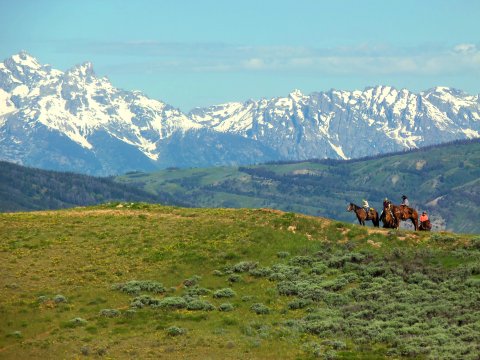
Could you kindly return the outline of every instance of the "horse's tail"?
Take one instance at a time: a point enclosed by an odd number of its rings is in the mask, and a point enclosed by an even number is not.
[[[372,221],[374,225],[374,227],[379,227],[379,225],[380,219],[377,211],[375,209],[374,215],[374,219],[373,217]]]

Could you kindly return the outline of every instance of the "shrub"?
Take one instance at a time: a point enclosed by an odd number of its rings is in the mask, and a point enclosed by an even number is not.
[[[78,317],[73,319],[72,319],[65,325],[68,327],[75,327],[84,326],[88,323],[87,320],[83,319],[83,318]]]
[[[228,277],[228,281],[233,283],[238,282],[239,282],[243,279],[242,278],[240,275],[236,274],[233,274]]]
[[[218,270],[215,270],[211,273],[215,276],[222,276],[224,275],[222,271]]]
[[[8,334],[7,337],[22,338],[23,336],[22,332],[20,331],[13,331],[13,332]]]
[[[153,281],[148,280],[142,281],[133,280],[128,282],[114,285],[113,287],[115,290],[119,290],[129,294],[135,295],[140,293],[141,291],[150,292],[158,294],[163,293],[166,291],[165,287],[161,283]]]
[[[142,308],[145,306],[158,306],[161,300],[153,298],[147,295],[140,295],[142,296],[135,297],[131,302],[130,306],[133,307],[138,308]]]
[[[230,288],[222,288],[224,289],[220,289],[214,292],[213,297],[216,298],[228,298],[232,297],[236,295],[235,291]]]
[[[298,291],[298,286],[296,282],[288,281],[282,281],[277,284],[277,289],[279,294],[282,295],[287,296],[298,295],[299,289]]]
[[[159,301],[158,305],[153,306],[156,307],[171,309],[179,309],[186,308],[187,306],[187,302],[185,298],[181,297],[165,297],[165,298]]]
[[[282,252],[278,252],[277,255],[278,258],[286,258],[291,255],[289,254],[291,253],[284,251],[280,251]]]
[[[62,295],[59,294],[54,296],[53,301],[56,303],[66,303],[67,301],[66,297]]]
[[[240,273],[247,272],[251,270],[256,268],[258,266],[258,262],[244,261],[242,262],[240,262],[234,265],[231,269],[234,272]]]
[[[292,258],[288,261],[289,266],[290,265],[297,266],[306,266],[311,265],[314,261],[314,259],[310,257],[306,256],[296,256]]]
[[[320,275],[326,272],[328,268],[325,264],[321,263],[317,264],[311,268],[310,273],[318,275]]]
[[[234,306],[230,303],[223,303],[219,306],[218,310],[224,312],[229,312],[234,310]]]
[[[472,238],[471,237],[469,245],[474,249],[476,249],[480,250],[480,236],[477,236]]]
[[[166,331],[167,335],[172,336],[177,336],[182,335],[186,333],[186,330],[182,328],[176,326],[172,326],[166,329]]]
[[[435,233],[430,236],[430,240],[439,244],[452,244],[456,239],[453,235],[449,234],[448,234]]]
[[[299,298],[301,299],[296,299],[288,303],[288,308],[292,310],[301,309],[302,309],[312,304],[313,302],[313,301],[309,299],[305,299]]]
[[[112,317],[117,317],[120,315],[120,311],[116,309],[102,309],[101,311],[100,309],[99,315],[105,317],[114,318]]]
[[[267,277],[271,275],[272,271],[270,268],[263,267],[265,268],[256,268],[249,271],[249,273],[251,276],[258,277]]]
[[[250,308],[252,311],[259,315],[262,314],[269,314],[270,312],[270,308],[269,308],[265,305],[261,303],[254,303]]]
[[[187,306],[187,310],[199,310],[210,311],[215,310],[215,307],[210,303],[208,301],[200,300],[196,299],[198,300],[195,300],[188,302]]]
[[[272,272],[270,276],[269,275],[269,280],[274,281],[289,280],[293,280],[297,278],[301,271],[300,267],[284,265],[282,264],[277,264],[273,266],[272,267]]]
[[[201,278],[200,276],[195,275],[190,278],[186,279],[183,281],[183,285],[186,287],[190,287],[198,285],[198,283]]]
[[[186,295],[191,296],[197,296],[206,295],[212,292],[211,291],[211,290],[204,288],[196,286],[195,286],[188,288],[186,292]]]
[[[43,303],[49,300],[49,297],[47,296],[39,296],[37,299],[37,300],[39,303]]]

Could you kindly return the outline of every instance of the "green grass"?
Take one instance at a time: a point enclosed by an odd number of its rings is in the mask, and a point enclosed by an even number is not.
[[[454,358],[473,359],[480,321],[477,305],[479,300],[480,251],[477,237],[444,233],[433,234],[365,228],[340,222],[269,210],[190,209],[136,203],[107,205],[50,212],[0,214],[0,358],[74,358],[86,355],[114,358],[214,358],[302,359],[306,358],[379,359],[390,357],[435,358],[448,355]],[[233,290],[227,298],[213,295],[226,287]],[[219,307],[226,302],[230,311],[220,311]]]

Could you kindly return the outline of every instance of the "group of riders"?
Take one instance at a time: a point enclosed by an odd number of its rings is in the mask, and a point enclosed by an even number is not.
[[[383,204],[383,209],[381,214],[379,217],[376,210],[370,206],[367,200],[363,199],[363,206],[359,207],[352,203],[348,206],[347,211],[353,211],[356,213],[359,223],[365,226],[365,220],[372,220],[375,227],[378,227],[381,220],[384,228],[398,228],[401,220],[411,220],[416,230],[430,231],[432,227],[427,212],[424,210],[418,220],[418,214],[416,210],[410,207],[409,199],[406,195],[402,195],[402,203],[398,206],[393,205],[391,201],[387,198],[384,199]]]

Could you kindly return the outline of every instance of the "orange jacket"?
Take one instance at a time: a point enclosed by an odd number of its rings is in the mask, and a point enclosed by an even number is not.
[[[423,213],[420,217],[420,222],[423,222],[428,221],[428,215],[424,214]]]

